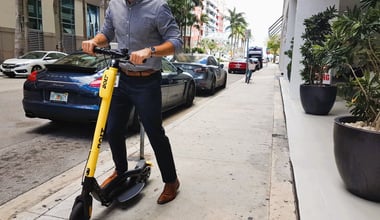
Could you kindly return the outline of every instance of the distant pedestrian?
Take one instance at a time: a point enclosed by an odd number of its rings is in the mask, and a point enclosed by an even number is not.
[[[246,75],[246,79],[245,81],[248,85],[251,79],[252,74],[256,69],[256,65],[257,65],[252,58],[249,58],[248,61],[248,69]]]

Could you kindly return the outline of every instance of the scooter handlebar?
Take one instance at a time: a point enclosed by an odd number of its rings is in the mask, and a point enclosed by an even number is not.
[[[123,49],[119,50],[115,49],[111,49],[98,47],[94,47],[93,52],[95,53],[109,55],[113,58],[123,58],[123,60],[128,61],[130,57],[130,55],[128,53],[128,49]],[[143,62],[144,63],[148,60],[146,59],[144,59]]]
[[[111,49],[98,47],[94,47],[93,52],[96,53],[100,54],[109,55],[114,58],[122,58],[128,60],[129,60],[129,58],[128,49],[123,49],[119,50],[115,49]]]

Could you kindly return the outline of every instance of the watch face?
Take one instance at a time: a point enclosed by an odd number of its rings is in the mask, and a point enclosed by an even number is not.
[[[151,47],[150,50],[151,48],[151,53],[154,54],[155,54],[156,50],[155,47]]]

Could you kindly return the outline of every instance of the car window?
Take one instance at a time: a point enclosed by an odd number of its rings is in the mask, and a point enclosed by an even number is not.
[[[79,54],[71,54],[64,57],[59,60],[58,60],[53,64],[67,65],[85,67],[96,67],[97,69],[101,69],[107,66],[107,62],[109,62],[109,57],[107,56],[101,55],[95,56],[91,56],[87,54],[81,53],[77,53]]]
[[[51,54],[47,55],[53,59],[58,59],[66,55],[62,54],[63,53],[49,53]]]
[[[208,60],[207,57],[203,57],[205,58],[202,58],[196,62],[203,64],[207,64],[206,65],[208,64]]]
[[[207,56],[203,54],[177,54],[175,57],[175,61],[182,62],[186,62],[190,63],[192,62],[196,63],[207,64]]]
[[[20,57],[22,59],[41,59],[45,56],[46,52],[30,52],[28,53],[27,53]]]
[[[162,59],[162,69],[163,73],[167,73],[176,72],[176,67],[173,66],[170,62],[165,59]]]
[[[218,63],[215,59],[214,57],[210,56],[208,59],[208,65],[212,65],[217,66],[218,64]]]

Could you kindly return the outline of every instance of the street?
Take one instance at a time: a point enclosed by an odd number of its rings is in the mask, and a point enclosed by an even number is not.
[[[94,127],[94,125],[88,124],[62,123],[55,123],[48,120],[33,118],[25,118],[22,106],[22,85],[26,78],[10,78],[0,75],[0,98],[2,101],[2,116],[0,120],[0,132],[2,135],[2,140],[0,146],[0,174],[2,177],[0,181],[1,186],[0,193],[0,205],[39,185],[86,160],[91,143]],[[193,108],[179,108],[164,114],[164,126],[173,122],[182,115],[192,111]],[[198,106],[214,96],[210,96],[201,94],[194,99],[194,105]],[[228,85],[244,77],[244,75],[228,74]],[[138,136],[135,134],[129,134],[130,136],[126,142],[132,145],[138,141]],[[104,143],[103,147],[108,149],[108,145]],[[214,95],[218,96],[218,92]]]

